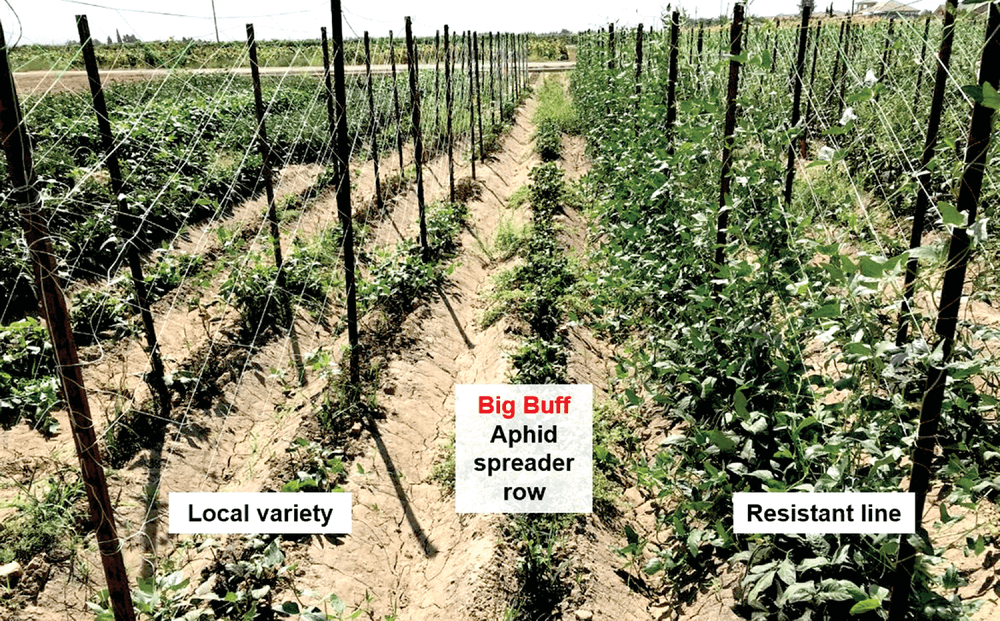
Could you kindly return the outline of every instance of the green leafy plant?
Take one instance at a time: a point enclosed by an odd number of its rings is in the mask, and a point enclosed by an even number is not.
[[[59,430],[59,423],[50,414],[61,402],[61,392],[58,382],[52,348],[47,330],[38,320],[30,317],[7,325],[0,325],[0,394],[0,425],[8,429],[12,427],[25,417],[30,424],[46,434],[54,434]]]

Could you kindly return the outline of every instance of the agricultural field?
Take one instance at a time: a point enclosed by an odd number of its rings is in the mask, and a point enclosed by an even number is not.
[[[136,69],[225,69],[246,63],[246,46],[239,42],[215,43],[195,40],[140,42],[103,42],[95,40],[95,52],[99,65],[105,70]],[[9,58],[14,72],[81,70],[85,68],[79,45],[68,44],[63,46],[26,45],[13,49]],[[262,67],[323,67],[321,40],[268,41],[261,49],[259,61]],[[530,61],[555,61],[568,59],[568,48],[575,45],[575,34],[548,34],[544,35],[527,35],[528,55]],[[372,48],[372,64],[385,65],[390,63],[388,41],[381,41]],[[417,38],[415,42],[420,58],[434,58],[435,38]],[[364,59],[364,49],[362,40],[345,41],[345,59]],[[399,61],[405,65],[406,59],[405,50],[397,50],[400,54]]]
[[[986,60],[1000,54],[1000,13],[992,3],[986,13],[907,19],[742,19],[742,6],[722,26],[706,27],[667,12],[653,30],[617,26],[559,36],[466,35],[416,40],[419,71],[412,67],[405,36],[368,41],[370,63],[395,65],[396,75],[295,75],[197,74],[186,69],[248,67],[248,46],[191,42],[106,44],[94,48],[99,68],[166,67],[166,76],[105,88],[107,128],[86,90],[0,96],[4,116],[19,105],[32,154],[34,179],[11,141],[0,167],[0,290],[0,618],[16,620],[329,619],[992,619],[998,614],[1000,323],[1000,244],[991,232],[999,190],[997,70]],[[593,512],[456,513],[456,385],[593,384]],[[734,528],[734,494],[750,492],[906,492],[917,492],[923,511],[916,534],[746,534]],[[167,532],[171,492],[273,492],[303,499],[352,493],[351,534],[190,535]],[[9,70],[83,69],[84,46],[12,49]],[[318,42],[255,42],[261,66],[323,65]],[[340,39],[330,32],[334,64],[365,65],[365,41]],[[573,58],[575,69],[561,74],[531,74],[527,61]],[[953,35],[947,71],[937,71],[936,51]]]

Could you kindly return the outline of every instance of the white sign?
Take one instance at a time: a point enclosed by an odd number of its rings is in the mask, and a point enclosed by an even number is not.
[[[457,513],[591,513],[593,504],[593,387],[589,385],[456,385],[456,509]]]
[[[738,534],[849,534],[913,534],[916,526],[914,493],[892,493],[832,492],[819,493],[777,492],[743,493],[734,493],[734,532]]]
[[[173,534],[350,534],[352,526],[352,494],[347,492],[325,493],[245,493],[241,492],[215,493],[204,492],[184,493],[171,492],[168,496],[169,516],[168,533]]]

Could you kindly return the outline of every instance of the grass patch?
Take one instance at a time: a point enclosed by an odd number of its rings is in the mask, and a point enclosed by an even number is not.
[[[529,198],[529,186],[525,185],[515,190],[511,195],[508,201],[508,207],[512,209],[516,209],[524,205]]]
[[[435,465],[430,476],[431,480],[439,484],[442,488],[445,494],[453,494],[455,490],[455,480],[456,474],[455,467],[455,434],[450,434],[448,443],[442,447],[440,460]]]
[[[80,544],[79,527],[88,517],[77,501],[83,498],[84,488],[78,476],[69,470],[62,470],[48,478],[46,486],[42,489],[32,489],[30,484],[22,489],[22,494],[8,506],[16,508],[16,512],[0,524],[0,565],[15,561],[25,564],[38,555],[43,554],[50,556],[66,556]]]
[[[550,161],[558,158],[561,153],[561,141],[563,133],[576,134],[580,132],[580,123],[575,110],[560,79],[553,76],[548,76],[541,85],[538,92],[538,104],[533,119],[537,127],[535,134],[535,149],[544,161]]]

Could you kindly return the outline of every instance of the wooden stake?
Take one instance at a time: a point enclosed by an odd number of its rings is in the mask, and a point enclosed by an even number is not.
[[[115,145],[91,36],[86,15],[77,15],[76,19],[95,112],[96,113],[113,194],[116,199],[118,207],[117,225],[120,237],[124,241],[136,305],[139,310],[152,370],[148,377],[150,387],[155,395],[159,408],[159,418],[155,428],[162,429],[164,423],[170,416],[171,408],[170,395],[165,382],[165,370],[158,346],[154,322],[148,303],[147,291],[139,252],[135,239],[142,224],[133,215],[126,198],[121,169]]]
[[[393,31],[389,30],[389,39],[391,70],[391,74],[393,86],[393,93],[394,111],[396,123],[396,131],[397,147],[399,159],[399,172],[401,179],[404,172],[403,143],[401,126],[402,120],[399,101],[398,92],[396,68],[396,63],[394,51],[394,46]]]
[[[735,128],[736,124],[736,101],[738,93],[739,73],[740,63],[731,59],[729,66],[727,101],[721,169],[721,175],[715,261],[716,270],[722,270],[725,264],[729,209],[727,202],[731,200],[730,194],[730,170],[732,165]],[[742,43],[741,38],[744,13],[743,3],[736,3],[730,31],[730,53],[734,58],[742,53]],[[722,292],[722,284],[718,281],[712,286],[716,295]]]
[[[375,186],[376,206],[379,213],[384,209],[384,205],[380,183],[378,138],[379,134],[378,118],[375,111],[373,77],[371,70],[371,59],[369,35],[368,31],[364,31],[365,64],[367,84],[369,111],[372,135],[371,146],[371,155],[373,162],[373,166],[375,181]]]
[[[468,60],[469,90],[468,105],[469,113],[470,117],[469,121],[470,125],[470,152],[471,174],[472,179],[476,180],[475,151],[475,144],[476,140],[475,133],[475,110],[474,106],[475,102],[473,95],[474,83],[474,74],[472,65],[473,61],[472,54],[470,53],[466,55]],[[469,40],[471,53],[471,31],[470,33]]]
[[[966,227],[955,226],[952,230],[935,331],[940,338],[934,349],[942,352],[941,363],[931,363],[928,370],[916,444],[913,451],[909,490],[915,497],[915,526],[917,533],[922,533],[922,519],[937,439],[937,430],[944,400],[948,369],[954,342],[959,310],[971,249],[968,229],[975,224],[986,166],[992,127],[993,109],[976,102],[973,109],[957,203],[958,212],[966,215]],[[901,621],[906,617],[917,553],[907,535],[900,535],[897,558],[888,612],[888,621]],[[1000,40],[1000,5],[990,3],[986,40],[982,53],[979,77],[980,87],[988,83],[996,90],[1000,85]]]
[[[334,146],[333,141],[335,134],[336,122],[334,110],[334,96],[331,81],[329,54],[329,48],[326,27],[321,27],[321,40],[324,68],[324,85],[326,93],[326,103],[329,129],[331,137],[331,152]]]
[[[480,76],[480,61],[478,41],[478,32],[473,32],[473,54],[475,66],[475,81],[476,101],[478,125],[479,137],[480,160],[482,161],[484,157],[483,132],[482,119],[481,93]]]
[[[813,96],[819,47],[821,33],[822,21],[819,21],[816,26],[814,38],[812,64],[810,74],[809,88],[807,98],[807,105],[802,135],[800,141],[800,157],[806,158],[806,144],[812,116]]]
[[[633,107],[634,127],[634,133],[637,138],[639,134],[639,117],[641,94],[641,76],[642,72],[643,42],[643,25],[641,22],[636,29],[636,48],[635,75],[634,79],[635,85],[635,98]]]
[[[799,124],[801,99],[803,82],[803,74],[805,70],[805,59],[809,20],[812,6],[810,2],[803,2],[799,34],[798,50],[795,63],[794,74],[793,99],[790,128],[794,129]],[[789,141],[787,152],[786,175],[784,193],[785,209],[791,208],[792,191],[795,173],[795,139]]]
[[[429,259],[429,251],[425,213],[424,190],[422,180],[422,161],[423,155],[420,106],[419,73],[417,52],[412,35],[411,19],[408,15],[405,19],[405,29],[411,101],[411,120],[414,145],[414,159],[416,174],[417,193],[419,218],[419,241],[423,257],[425,261]]]
[[[440,126],[439,118],[440,90],[440,30],[436,30],[435,37],[435,117],[434,126],[435,150],[439,146]]]
[[[348,133],[344,61],[344,49],[341,6],[340,0],[331,0],[333,52],[334,66],[334,87],[337,122],[336,138],[338,171],[337,196],[338,213],[343,232],[344,264],[350,363],[349,368],[352,398],[359,397],[360,376],[359,366],[360,348],[357,316],[354,243],[351,201],[351,182],[350,167],[351,151]]]
[[[265,113],[262,98],[257,52],[253,24],[247,24],[246,28],[253,85],[257,128],[256,136],[258,147],[262,160],[262,175],[264,179],[268,206],[267,217],[269,222],[275,266],[277,270],[276,287],[280,290],[284,285],[284,280],[282,268],[283,263],[278,222],[273,185],[273,173],[271,165],[271,152],[266,132]]]
[[[23,119],[10,66],[4,32],[0,24],[0,140],[6,155],[13,188],[13,201],[21,206],[22,221],[41,309],[53,346],[57,370],[60,380],[84,483],[115,621],[135,621],[135,614],[103,467],[70,320],[70,315],[59,278],[56,257],[51,245],[37,179],[34,169],[30,141]]]
[[[455,202],[455,186],[454,165],[453,146],[454,142],[453,131],[452,106],[453,102],[452,83],[452,68],[451,53],[449,47],[449,27],[446,23],[444,27],[445,83],[446,81],[446,120],[447,138],[449,181],[449,201]]]
[[[924,221],[928,206],[932,199],[931,174],[929,165],[935,153],[949,71],[954,38],[954,23],[957,10],[958,0],[948,0],[946,5],[941,44],[939,50],[936,75],[928,121],[928,127],[921,159],[921,170],[917,177],[920,186],[917,194],[913,217],[909,247],[911,251],[920,248]],[[895,342],[901,348],[906,342],[911,313],[910,302],[914,294],[916,277],[919,269],[918,257],[910,257],[907,262],[903,291],[904,290]]]
[[[925,61],[931,17],[929,14],[926,18],[919,63],[917,69],[917,76],[914,91],[914,97],[913,110],[917,110],[919,105],[920,97],[920,89],[924,70],[923,66]]]
[[[676,86],[678,74],[678,45],[680,12],[675,10],[671,16],[670,47],[667,102],[666,129],[668,148],[672,153],[673,147],[673,132],[676,121],[677,112],[676,107]]]
[[[890,18],[884,50],[881,60],[880,69],[878,77],[878,83],[884,86],[884,81],[886,76],[891,55],[895,18]],[[874,100],[876,103],[880,100],[881,90],[875,94]]]

